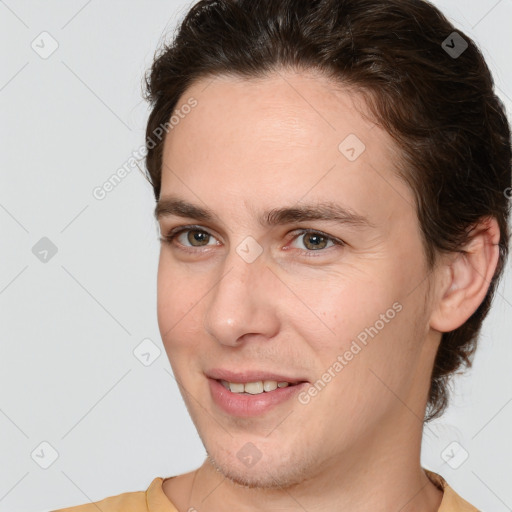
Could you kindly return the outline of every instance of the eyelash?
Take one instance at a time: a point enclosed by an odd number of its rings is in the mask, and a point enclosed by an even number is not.
[[[189,231],[198,231],[209,235],[215,238],[210,232],[197,225],[190,225],[186,226],[181,226],[173,229],[166,235],[159,238],[160,241],[166,244],[175,245],[174,241],[181,233]],[[301,229],[303,230],[296,231],[292,241],[301,236],[307,234],[313,234],[318,235],[327,240],[333,242],[334,245],[342,247],[346,245],[343,241],[328,235],[320,231],[311,229]],[[317,255],[310,253],[318,253],[325,252],[328,248],[316,250],[306,250],[296,249],[303,253],[306,257],[317,257]],[[197,250],[189,246],[184,246],[180,244],[179,249],[189,253],[193,253],[202,252]]]

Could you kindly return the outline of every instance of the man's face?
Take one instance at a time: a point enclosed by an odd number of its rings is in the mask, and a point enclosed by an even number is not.
[[[388,134],[362,116],[355,107],[363,105],[361,98],[339,90],[319,75],[282,73],[257,81],[223,77],[197,82],[180,98],[177,109],[193,96],[198,104],[167,134],[163,156],[161,199],[176,198],[212,213],[213,219],[164,215],[159,219],[162,237],[181,225],[189,228],[161,247],[158,275],[158,321],[163,342],[189,411],[213,464],[235,482],[265,486],[292,484],[343,464],[349,467],[388,454],[420,431],[436,343],[429,328],[428,274],[411,190],[396,175],[397,150]],[[359,216],[325,220],[288,215],[266,225],[266,212],[279,209],[316,208],[326,202]],[[261,383],[241,387],[246,382],[268,381],[262,394]],[[275,388],[275,381],[294,384]],[[233,382],[232,392],[220,380]]]

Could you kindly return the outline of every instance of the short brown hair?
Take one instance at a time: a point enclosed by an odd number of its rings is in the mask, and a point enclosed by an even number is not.
[[[414,192],[428,268],[432,270],[441,252],[464,252],[463,247],[469,241],[471,227],[485,217],[496,217],[500,230],[499,261],[485,299],[467,321],[454,331],[443,334],[433,368],[425,422],[440,416],[448,404],[448,379],[461,366],[470,366],[483,320],[487,314],[508,255],[510,202],[506,196],[511,184],[511,149],[510,130],[503,104],[495,94],[492,76],[479,49],[467,35],[456,29],[436,7],[424,0],[200,0],[188,11],[171,42],[162,45],[145,77],[146,97],[152,107],[146,130],[147,151],[146,166],[156,200],[160,197],[163,138],[155,144],[152,137],[156,129],[168,122],[181,96],[192,83],[200,79],[224,74],[250,78],[263,77],[274,70],[286,68],[319,70],[336,82],[350,87],[363,94],[375,119],[394,139],[401,150],[401,166],[397,171]],[[448,50],[456,45],[465,50],[458,56]]]

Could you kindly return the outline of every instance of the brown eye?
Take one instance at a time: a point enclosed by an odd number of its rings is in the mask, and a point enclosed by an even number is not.
[[[187,240],[192,246],[197,247],[208,245],[210,234],[204,231],[198,230],[187,230]]]
[[[329,240],[328,238],[319,234],[315,233],[305,233],[302,237],[304,244],[307,249],[316,250],[325,248]]]
[[[193,227],[184,227],[180,229],[174,229],[167,235],[159,238],[162,242],[168,245],[173,245],[184,250],[191,250],[191,248],[199,248],[214,245],[218,245],[218,243],[214,237],[208,231],[191,226]]]
[[[342,241],[318,231],[310,230],[301,230],[297,232],[292,244],[296,244],[300,240],[302,247],[295,245],[293,246],[300,250],[306,255],[312,255],[309,253],[317,252],[321,253],[323,249],[328,249],[334,246],[343,246],[344,244]]]

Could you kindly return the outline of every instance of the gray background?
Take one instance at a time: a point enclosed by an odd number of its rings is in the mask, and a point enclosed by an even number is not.
[[[0,1],[0,143],[0,259],[0,511],[40,511],[93,501],[122,492],[146,489],[152,479],[188,471],[200,465],[205,453],[182,402],[161,342],[156,319],[157,226],[151,214],[154,204],[151,188],[136,168],[101,201],[93,197],[93,188],[100,186],[142,146],[148,110],[141,97],[141,79],[162,36],[169,34],[190,4],[178,1]],[[441,473],[459,493],[482,510],[497,512],[512,511],[512,420],[511,343],[512,285],[508,269],[484,328],[473,369],[455,381],[452,404],[447,414],[425,429],[422,462],[425,467]],[[478,41],[493,71],[500,95],[511,113],[512,81],[511,36],[512,0],[478,0],[454,2],[435,1],[459,28]],[[146,339],[144,347],[152,347],[148,367],[135,357],[133,350]],[[470,456],[455,469],[441,457],[455,446],[453,465],[458,465],[465,449]],[[57,250],[53,257],[47,241],[46,236]],[[40,261],[44,249],[49,249],[45,262]],[[48,56],[53,44],[59,47]]]

